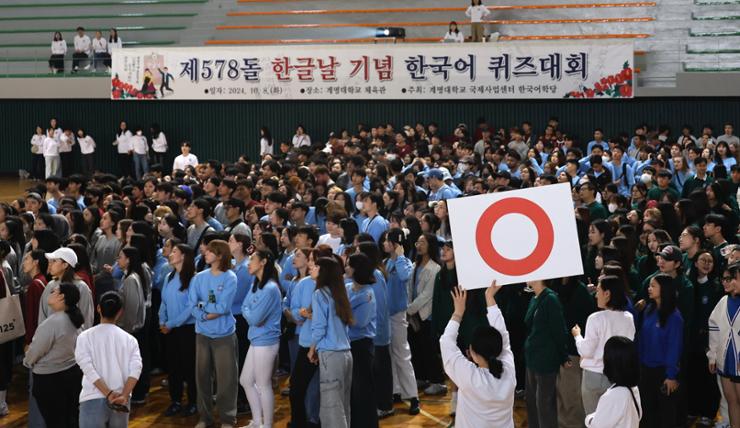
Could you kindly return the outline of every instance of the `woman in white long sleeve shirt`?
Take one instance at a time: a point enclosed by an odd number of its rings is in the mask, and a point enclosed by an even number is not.
[[[447,32],[441,42],[445,42],[464,43],[464,34],[460,31],[456,22],[455,21],[451,21],[448,28],[448,32]]]
[[[51,73],[55,73],[64,72],[64,57],[67,51],[67,43],[63,38],[60,32],[55,32],[53,38],[51,45],[51,56],[49,60],[49,65]]]
[[[42,152],[45,162],[45,178],[52,176],[60,176],[60,166],[59,143],[54,137],[54,131],[51,127],[47,132],[47,136],[44,140],[42,146]]]
[[[580,365],[583,370],[583,374],[581,382],[581,393],[585,414],[589,414],[595,411],[600,397],[609,389],[611,383],[604,374],[604,345],[612,336],[623,336],[633,341],[635,334],[635,325],[632,315],[626,310],[628,302],[625,294],[624,283],[619,277],[612,275],[601,278],[596,288],[597,307],[602,310],[590,315],[586,321],[585,338],[581,336],[580,326],[576,325],[572,330],[578,352],[581,357]]]
[[[484,37],[484,25],[483,20],[490,15],[490,11],[483,5],[481,0],[472,0],[471,4],[465,12],[466,16],[471,19],[471,34],[473,42],[482,42]]]
[[[153,159],[153,163],[159,164],[160,166],[164,165],[165,158],[168,148],[168,143],[165,134],[161,130],[158,124],[151,124],[150,130],[152,142]]]
[[[637,348],[632,340],[621,336],[614,336],[607,341],[604,347],[604,373],[612,384],[606,392],[600,398],[595,412],[586,416],[585,425],[589,428],[638,428],[642,412],[639,390],[637,386],[639,378],[639,368]]]
[[[114,50],[118,49],[122,49],[123,45],[122,39],[118,35],[116,28],[111,28],[108,40],[107,47],[109,56],[104,60],[104,64],[108,71],[111,66],[111,56]]]
[[[260,142],[260,156],[263,157],[266,155],[270,155],[274,154],[274,144],[269,129],[266,127],[262,127],[260,130],[261,137]]]
[[[101,31],[96,31],[95,36],[92,41],[93,61],[93,71],[97,71],[97,70],[103,63],[105,59],[109,58],[108,47],[108,43],[106,39],[102,37]]]
[[[36,133],[32,136],[31,141],[32,162],[31,169],[31,177],[35,179],[40,179],[45,178],[43,174],[44,165],[43,148],[43,144],[46,137],[44,130],[41,126],[36,126]]]
[[[78,138],[77,138],[82,156],[82,160],[83,172],[88,175],[91,175],[95,170],[94,155],[96,144],[93,138],[85,133],[84,129],[78,129],[77,134]]]
[[[467,291],[453,290],[454,312],[440,340],[440,346],[445,372],[458,387],[458,397],[455,426],[461,428],[495,427],[500,428],[514,428],[513,409],[516,380],[514,358],[503,316],[495,301],[495,294],[502,288],[494,282],[486,291],[487,316],[490,327],[481,326],[475,332],[468,350],[472,362],[462,354],[457,344],[458,331],[465,309]]]

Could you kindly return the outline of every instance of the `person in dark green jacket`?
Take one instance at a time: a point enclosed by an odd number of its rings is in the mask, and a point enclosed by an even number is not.
[[[530,301],[525,320],[529,333],[525,343],[526,385],[527,417],[530,428],[557,428],[558,423],[557,390],[556,386],[558,374],[561,366],[569,363],[567,347],[567,331],[562,306],[556,293],[548,288],[544,281],[533,281],[528,283],[534,291],[535,297]]]
[[[573,335],[567,335],[567,351],[570,363],[560,367],[557,385],[558,405],[558,414],[560,426],[565,427],[581,427],[586,416],[584,411],[581,393],[582,371],[580,364],[580,359]],[[575,277],[553,279],[550,283],[550,289],[557,294],[563,309],[566,328],[571,329],[574,325],[585,326],[588,316],[596,310],[594,297],[590,294],[587,287]]]
[[[583,203],[589,210],[589,217],[592,222],[597,219],[605,219],[608,217],[608,213],[605,207],[600,203],[596,199],[597,190],[595,184],[590,182],[584,182],[579,188],[579,195]]]
[[[442,266],[435,278],[432,305],[432,333],[437,340],[441,337],[454,311],[454,304],[451,293],[454,288],[459,287],[452,242],[451,240],[442,245],[441,258]],[[479,326],[487,326],[487,308],[485,298],[485,288],[467,290],[466,311],[461,320],[457,342],[458,346],[465,356],[474,333]],[[457,406],[457,386],[452,384],[451,413],[454,417],[454,411]]]
[[[679,192],[671,186],[672,173],[669,170],[663,169],[657,173],[657,183],[658,185],[650,189],[647,194],[647,200],[654,200],[661,202],[666,194],[670,195],[673,201],[677,201],[680,197]]]
[[[682,191],[682,197],[687,199],[694,190],[703,189],[713,182],[713,178],[707,171],[707,159],[702,157],[697,157],[694,161],[695,169],[695,173],[685,181]]]
[[[686,386],[688,410],[689,414],[698,416],[705,422],[713,421],[717,413],[720,398],[720,394],[716,380],[716,375],[709,372],[706,351],[709,345],[708,340],[708,328],[709,318],[714,308],[724,294],[724,290],[714,275],[714,258],[710,251],[703,249],[696,253],[693,273],[690,277],[694,288],[694,301],[695,311],[692,323],[688,325],[689,337],[685,347],[687,351],[688,367],[686,371]]]

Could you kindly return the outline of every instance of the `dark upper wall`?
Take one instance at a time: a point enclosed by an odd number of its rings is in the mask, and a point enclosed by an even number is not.
[[[716,133],[720,132],[722,122],[731,121],[740,129],[740,101],[728,98],[638,98],[633,100],[503,101],[397,101],[385,102],[343,101],[335,102],[313,101],[187,102],[115,102],[104,100],[0,100],[1,131],[3,148],[0,158],[0,172],[8,173],[30,168],[30,139],[37,124],[47,126],[50,117],[57,117],[63,127],[84,127],[97,143],[97,163],[105,170],[115,169],[115,148],[111,145],[120,120],[126,120],[131,128],[142,125],[147,133],[150,123],[158,122],[170,142],[170,159],[179,153],[179,142],[187,138],[193,143],[193,152],[201,159],[236,159],[241,152],[255,157],[259,144],[259,128],[264,125],[270,127],[276,140],[291,139],[296,124],[303,123],[312,139],[326,141],[329,132],[345,128],[354,130],[357,122],[361,121],[371,125],[382,122],[391,122],[398,127],[418,121],[439,123],[443,132],[448,132],[457,124],[464,121],[471,128],[478,117],[485,117],[492,125],[510,127],[529,119],[540,132],[550,115],[559,116],[562,128],[588,142],[594,127],[602,127],[609,136],[621,131],[631,132],[636,124],[645,121],[652,125],[668,124],[676,134],[685,122],[697,129],[704,123],[713,123]]]

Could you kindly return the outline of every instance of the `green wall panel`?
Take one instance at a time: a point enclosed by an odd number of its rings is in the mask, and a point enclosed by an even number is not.
[[[705,123],[713,124],[716,134],[724,121],[731,121],[740,129],[740,101],[726,98],[640,98],[632,100],[592,100],[544,101],[526,100],[504,101],[315,101],[175,102],[115,102],[104,100],[0,100],[0,127],[2,150],[0,157],[0,173],[15,173],[21,168],[28,169],[30,162],[30,139],[37,124],[46,126],[51,116],[57,117],[63,127],[84,127],[98,144],[97,163],[105,170],[115,169],[115,148],[111,145],[120,120],[126,120],[131,128],[142,125],[147,133],[150,123],[158,122],[170,141],[170,158],[177,154],[180,140],[189,139],[193,144],[193,151],[201,159],[234,159],[243,152],[254,158],[258,150],[260,125],[268,126],[277,140],[290,139],[296,124],[303,123],[313,140],[325,141],[328,133],[342,128],[353,129],[359,121],[371,124],[390,122],[398,126],[420,122],[437,121],[446,133],[459,122],[473,126],[477,118],[482,116],[495,126],[510,127],[529,119],[539,131],[550,115],[559,116],[563,129],[583,139],[589,138],[594,127],[602,127],[609,136],[623,130],[631,132],[636,124],[645,121],[652,125],[667,124],[677,133],[685,122],[696,129]]]

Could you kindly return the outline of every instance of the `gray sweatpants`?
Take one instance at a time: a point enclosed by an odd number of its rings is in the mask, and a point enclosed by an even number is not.
[[[558,373],[542,374],[534,372],[527,368],[526,371],[526,398],[528,423],[530,428],[558,428],[557,388],[557,381]]]
[[[196,381],[198,396],[198,411],[200,415],[200,420],[209,425],[214,424],[213,409],[213,382],[215,377],[217,388],[216,404],[221,424],[236,425],[238,374],[238,368],[236,355],[237,341],[235,334],[219,338],[211,338],[197,333],[196,338]]]
[[[344,351],[319,351],[320,406],[320,418],[322,426],[334,428],[348,428],[350,424],[350,397],[352,381],[352,372],[353,362],[350,350]]]
[[[585,414],[588,415],[595,412],[599,399],[611,385],[607,377],[601,373],[594,372],[587,370],[583,370],[581,389],[581,393]]]

